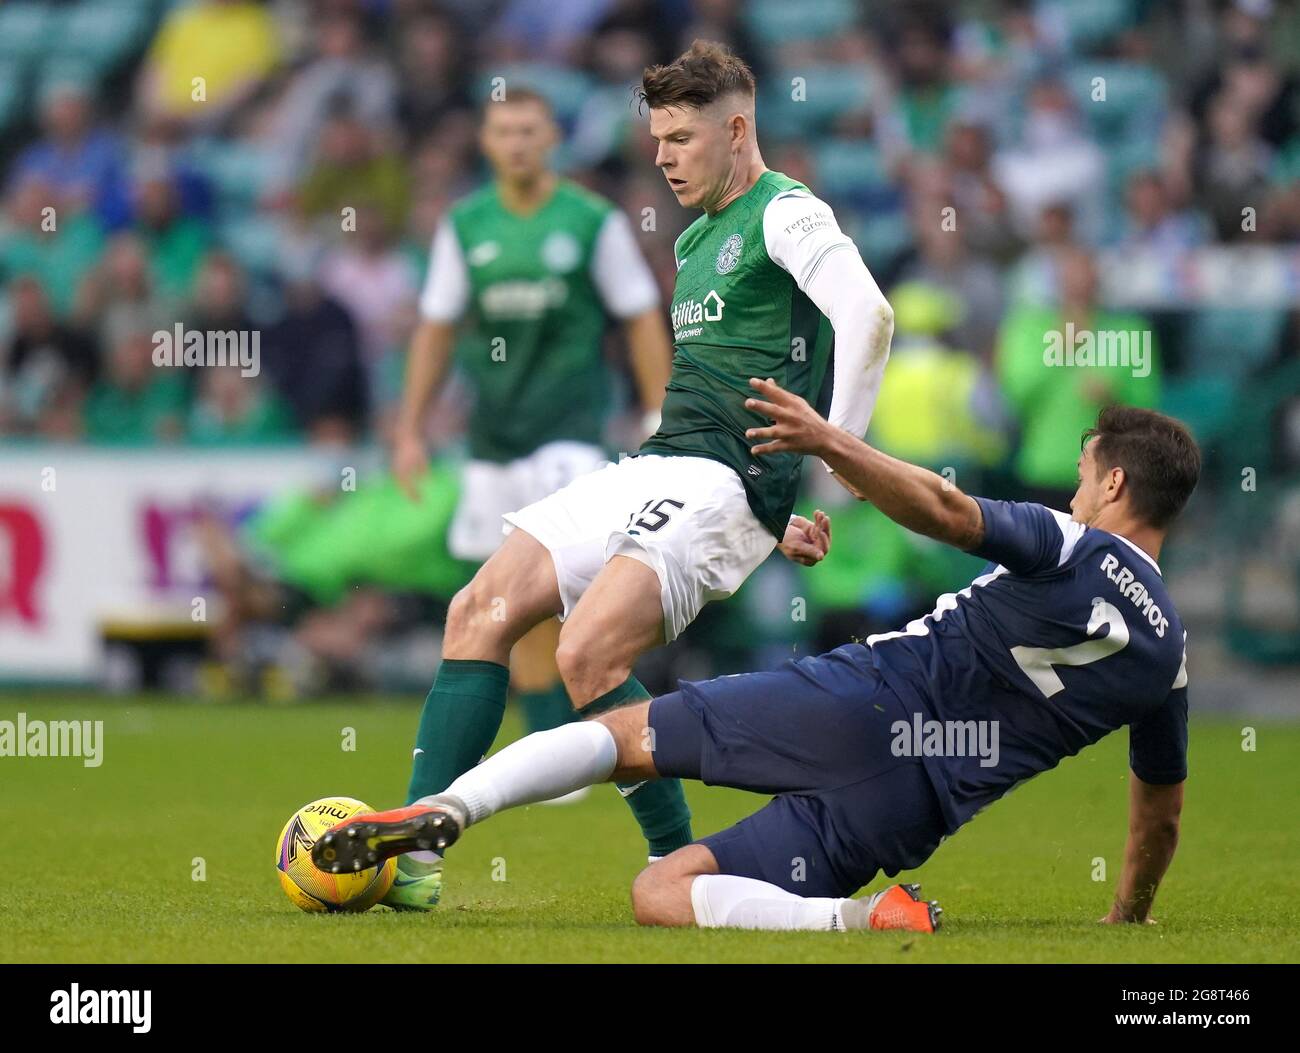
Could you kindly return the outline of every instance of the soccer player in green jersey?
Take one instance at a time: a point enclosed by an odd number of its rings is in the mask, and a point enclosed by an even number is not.
[[[657,287],[625,215],[609,202],[557,175],[547,164],[559,134],[544,96],[518,86],[485,108],[479,142],[494,176],[490,184],[453,205],[435,235],[394,443],[393,472],[413,499],[428,467],[423,432],[424,415],[455,359],[476,396],[469,422],[469,458],[462,475],[462,493],[447,541],[455,557],[480,562],[491,557],[503,540],[503,516],[532,503],[608,462],[600,443],[611,392],[601,344],[610,318],[622,323],[645,420],[657,423],[672,358]],[[459,711],[432,700],[425,708],[417,738],[410,799],[436,792],[462,771],[468,757],[457,736],[490,742],[500,722],[504,690],[489,709]],[[548,617],[518,639],[510,655],[510,680],[523,708],[528,732],[547,730],[575,715],[555,663],[560,623]],[[387,901],[391,906],[421,908],[436,905],[441,881],[436,864],[406,858]]]
[[[797,181],[766,168],[756,139],[754,78],[747,65],[721,45],[697,40],[675,63],[646,69],[640,91],[658,147],[656,161],[681,205],[704,212],[676,241],[677,277],[671,312],[675,350],[660,426],[636,455],[592,472],[540,500],[504,515],[508,537],[450,604],[438,677],[425,705],[421,741],[439,742],[438,777],[417,775],[428,796],[477,763],[496,736],[506,694],[511,650],[533,627],[557,615],[562,622],[556,659],[569,699],[586,717],[650,697],[631,672],[641,654],[679,636],[707,602],[730,596],[774,548],[808,566],[821,560],[830,546],[830,521],[819,511],[812,522],[792,514],[803,458],[794,452],[753,456],[745,431],[767,422],[745,406],[750,376],[769,377],[814,404],[829,382],[828,421],[860,438],[865,435],[888,355],[893,314],[850,239],[841,232],[830,208]],[[693,840],[684,798],[675,779],[620,786],[640,821],[655,859]],[[575,391],[554,394],[555,418],[583,412]],[[474,260],[480,236],[475,236],[466,258]]]

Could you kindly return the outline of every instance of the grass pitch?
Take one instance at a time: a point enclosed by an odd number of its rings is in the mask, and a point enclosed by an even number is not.
[[[1182,843],[1156,904],[1157,926],[1101,927],[1121,864],[1127,816],[1127,736],[1122,732],[1015,791],[946,842],[924,867],[907,875],[945,906],[944,928],[937,936],[644,930],[632,923],[627,890],[644,857],[644,844],[624,803],[610,787],[596,787],[584,802],[564,807],[535,806],[500,815],[471,832],[450,853],[442,907],[433,915],[415,916],[377,909],[360,916],[300,914],[280,892],[274,869],[275,838],[290,812],[314,798],[336,794],[355,796],[380,809],[403,802],[418,706],[369,700],[275,708],[248,705],[201,706],[154,701],[112,702],[76,695],[21,700],[11,694],[0,703],[0,719],[104,720],[103,766],[87,769],[78,758],[0,758],[0,808],[9,820],[7,877],[0,885],[0,962],[1275,962],[1300,960],[1295,762],[1300,758],[1300,724],[1259,725],[1256,751],[1243,752],[1241,724],[1194,720]],[[711,832],[759,807],[763,797],[688,784],[697,833]],[[511,713],[501,743],[519,733]],[[355,751],[343,750],[347,728],[355,730]]]

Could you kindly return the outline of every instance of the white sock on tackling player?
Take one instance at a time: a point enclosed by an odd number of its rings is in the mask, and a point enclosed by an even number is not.
[[[755,879],[730,875],[699,875],[692,881],[691,900],[697,924],[703,928],[725,927],[745,929],[839,931],[849,928],[842,914],[842,906],[849,901],[829,898],[805,898],[786,891],[775,885]]]
[[[469,824],[476,823],[503,809],[548,800],[580,788],[604,781],[615,771],[618,749],[612,735],[604,725],[594,721],[570,723],[554,729],[530,735],[510,745],[458,777],[444,792],[460,799],[467,807]],[[419,804],[428,803],[440,794],[415,802]]]

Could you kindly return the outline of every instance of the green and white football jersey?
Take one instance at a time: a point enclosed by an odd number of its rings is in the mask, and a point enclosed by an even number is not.
[[[654,280],[639,250],[627,218],[608,201],[567,180],[560,180],[550,198],[531,215],[516,214],[503,206],[496,185],[490,185],[454,204],[435,236],[430,267],[420,305],[423,316],[436,321],[463,321],[455,359],[475,390],[476,402],[469,428],[470,457],[500,463],[522,458],[548,442],[570,440],[599,445],[610,398],[609,381],[601,346],[608,317],[629,318],[657,306],[658,296]]]
[[[701,456],[725,463],[741,477],[753,514],[780,540],[794,505],[803,456],[786,453],[754,457],[744,431],[771,423],[744,407],[750,377],[769,377],[816,406],[832,357],[833,331],[830,322],[801,290],[833,250],[856,247],[839,230],[828,208],[803,185],[782,174],[768,170],[746,193],[715,215],[703,214],[677,240],[675,251],[678,268],[671,315],[675,353],[659,430],[642,445],[642,452]]]

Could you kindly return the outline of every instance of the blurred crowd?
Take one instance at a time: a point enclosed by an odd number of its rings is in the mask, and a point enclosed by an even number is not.
[[[1023,493],[1057,501],[1073,487],[1078,436],[1103,403],[1117,399],[1179,413],[1207,439],[1232,435],[1237,394],[1296,359],[1299,326],[1292,305],[1138,311],[1108,303],[1098,262],[1107,251],[1151,257],[1176,272],[1191,251],[1211,246],[1273,246],[1294,254],[1300,231],[1300,6],[1293,0],[980,0],[953,3],[811,0],[18,0],[0,11],[0,435],[7,441],[74,441],[120,445],[383,441],[394,407],[434,226],[450,204],[485,178],[475,145],[476,113],[497,78],[538,89],[550,99],[566,136],[555,162],[565,173],[616,200],[629,214],[668,299],[674,275],[672,242],[689,221],[653,167],[654,148],[630,95],[645,65],[673,59],[696,36],[727,41],[753,65],[759,81],[758,127],[766,161],[827,198],[895,306],[898,333],[872,436],[896,455],[996,477]],[[155,369],[153,332],[186,328],[260,333],[261,371]],[[1051,370],[1044,362],[1044,333],[1066,327],[1151,333],[1149,369]],[[452,390],[430,424],[436,440],[461,432],[465,400]]]
[[[696,35],[728,40],[754,65],[760,81],[759,125],[769,165],[807,182],[832,203],[883,286],[906,294],[899,349],[914,343],[977,374],[974,428],[998,432],[981,456],[1013,456],[1027,485],[1063,485],[1040,433],[1072,429],[1109,395],[1158,405],[1163,375],[1188,364],[1161,346],[1151,375],[1118,391],[1110,379],[1046,398],[1025,360],[1042,350],[1032,335],[1063,318],[1097,330],[1111,321],[1098,297],[1094,249],[1154,250],[1175,267],[1186,251],[1211,243],[1300,241],[1300,10],[1273,0],[1016,0],[954,4],[760,0],[219,0],[24,0],[0,9],[0,124],[7,149],[0,238],[0,432],[10,437],[114,443],[313,441],[381,437],[397,388],[433,227],[450,202],[483,179],[475,147],[475,111],[496,76],[543,90],[552,100],[567,136],[556,163],[642,219],[642,244],[669,292],[674,236],[689,220],[667,193],[630,93],[646,63],[669,60]],[[150,369],[151,334],[179,323],[197,330],[258,330],[264,367],[258,382],[234,384],[222,373]],[[1262,331],[1259,365],[1287,352],[1291,323],[1282,310]]]

